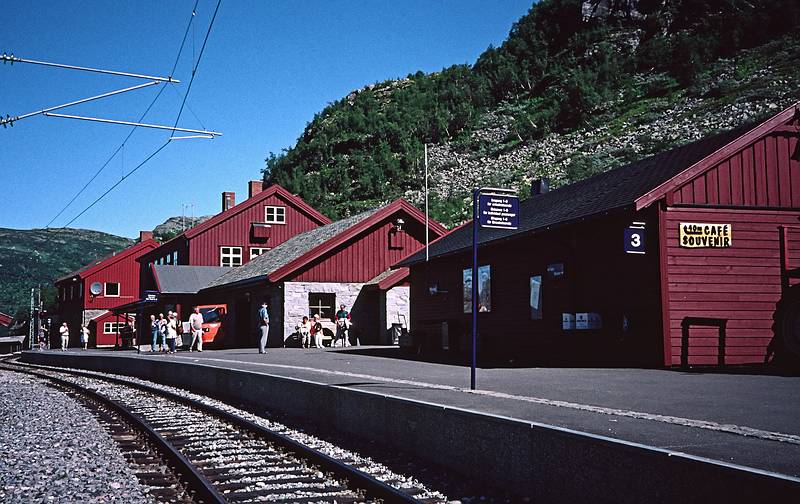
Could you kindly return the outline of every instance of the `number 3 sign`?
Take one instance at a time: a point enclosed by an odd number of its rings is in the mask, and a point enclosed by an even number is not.
[[[624,239],[624,252],[632,254],[645,254],[645,224],[640,222],[635,222],[625,228]]]

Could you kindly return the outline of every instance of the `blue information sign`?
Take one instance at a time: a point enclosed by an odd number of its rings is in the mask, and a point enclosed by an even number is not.
[[[625,228],[624,239],[624,252],[632,254],[645,254],[645,227],[644,223],[633,223],[633,224]]]
[[[517,230],[519,225],[519,200],[517,196],[487,193],[480,193],[479,198],[478,220],[480,227]]]
[[[159,298],[159,291],[147,290],[144,293],[144,301],[150,303],[154,302],[158,302]]]

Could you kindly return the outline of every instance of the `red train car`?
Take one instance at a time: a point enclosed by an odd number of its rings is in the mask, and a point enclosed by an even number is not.
[[[795,285],[800,261],[800,113],[794,105],[767,120],[718,134],[549,192],[534,195],[520,204],[520,228],[516,231],[481,229],[478,265],[487,280],[480,285],[489,306],[478,314],[480,355],[497,353],[544,362],[661,366],[751,364],[800,353],[800,293]],[[398,263],[411,269],[411,317],[415,343],[429,350],[468,351],[471,331],[468,295],[472,223],[455,230],[430,246],[430,262],[420,252]]]

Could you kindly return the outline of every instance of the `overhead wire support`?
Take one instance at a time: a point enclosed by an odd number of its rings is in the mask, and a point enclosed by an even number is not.
[[[25,63],[59,68],[82,71],[105,74],[136,78],[163,82],[180,83],[180,81],[172,78],[172,76],[164,77],[152,76],[134,73],[94,68],[40,61],[16,57],[13,53],[9,55],[3,53],[0,58],[4,63],[9,62],[13,65],[15,63]]]
[[[167,126],[134,122],[108,119],[82,116],[54,113],[47,112],[43,115],[50,117],[55,117],[80,120],[97,122],[115,124],[126,125],[147,128],[158,129],[183,132],[214,137],[218,136],[222,136],[222,133],[210,131],[182,128],[171,126]]]
[[[49,112],[88,102],[136,90],[155,85],[161,84],[161,81],[154,81],[105,93],[63,104],[50,107],[37,111],[17,116],[10,116],[8,115],[4,118],[0,117],[0,124],[5,128],[7,124],[13,127],[13,123],[20,120],[42,114],[47,115]]]

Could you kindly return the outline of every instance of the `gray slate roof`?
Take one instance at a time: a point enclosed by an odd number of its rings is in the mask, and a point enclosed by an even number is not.
[[[217,287],[265,277],[319,246],[332,239],[358,223],[367,219],[384,207],[380,207],[301,233],[289,239],[267,252],[258,256],[242,266],[231,269],[224,275],[209,283],[208,288]]]
[[[755,124],[750,123],[720,134],[708,137],[597,175],[570,185],[530,198],[520,203],[520,217],[518,230],[512,231],[500,229],[484,228],[479,230],[479,244],[514,237],[632,205],[638,198],[672,178],[702,159],[754,128]],[[468,251],[472,245],[472,224],[468,223],[429,245],[430,258]],[[426,253],[422,250],[401,261],[396,266],[408,266],[423,261]]]
[[[161,294],[194,294],[209,284],[232,269],[228,267],[200,266],[179,265],[152,265],[153,269],[158,278]]]

